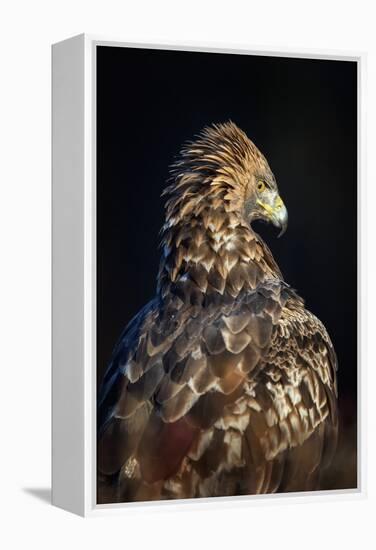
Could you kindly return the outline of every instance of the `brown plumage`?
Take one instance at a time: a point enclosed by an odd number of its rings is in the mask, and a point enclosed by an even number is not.
[[[185,146],[173,168],[172,183],[166,190],[166,221],[162,231],[162,255],[156,297],[129,323],[116,347],[99,396],[98,419],[98,502],[200,497],[318,489],[320,470],[330,462],[335,448],[337,433],[336,360],[334,349],[322,323],[304,307],[304,302],[285,282],[270,250],[250,225],[254,219],[264,219],[285,230],[288,212],[279,196],[275,179],[264,156],[234,123],[207,127],[195,141]]]

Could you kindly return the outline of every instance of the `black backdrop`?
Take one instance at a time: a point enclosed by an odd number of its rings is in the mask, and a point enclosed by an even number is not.
[[[123,327],[154,294],[159,260],[159,233],[164,217],[163,201],[160,196],[168,177],[168,168],[184,141],[192,138],[206,125],[231,119],[248,134],[265,155],[277,179],[279,189],[289,211],[289,227],[282,239],[276,239],[276,230],[265,225],[256,227],[268,243],[286,279],[306,301],[306,306],[323,321],[332,338],[339,360],[339,393],[341,417],[340,447],[336,463],[325,483],[328,488],[354,486],[356,470],[357,318],[357,72],[356,62],[139,49],[99,46],[97,52],[97,348],[99,383],[116,341]]]

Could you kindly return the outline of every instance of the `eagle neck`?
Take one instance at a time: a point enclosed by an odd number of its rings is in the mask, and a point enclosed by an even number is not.
[[[196,216],[180,219],[177,224],[167,220],[162,232],[162,247],[163,251],[158,279],[158,288],[162,296],[178,287],[188,287],[206,294],[216,293],[222,295],[229,295],[235,298],[242,292],[254,290],[258,285],[268,279],[283,279],[280,271],[268,247],[263,241],[242,218],[238,213],[228,212],[224,207],[213,210],[209,209]]]

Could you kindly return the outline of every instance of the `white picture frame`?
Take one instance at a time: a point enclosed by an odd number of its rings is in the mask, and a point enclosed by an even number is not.
[[[304,51],[273,51],[253,49],[250,45],[240,49],[223,44],[131,44],[110,39],[82,34],[52,46],[52,200],[53,221],[52,288],[53,301],[52,402],[52,501],[54,505],[82,516],[116,513],[149,507],[218,507],[225,502],[233,506],[268,505],[271,500],[276,503],[325,500],[354,499],[363,498],[366,493],[365,412],[365,362],[363,358],[365,331],[360,329],[365,323],[365,262],[364,247],[365,217],[364,131],[365,95],[364,89],[365,55],[361,53],[347,54],[339,52]],[[356,61],[358,69],[358,351],[358,487],[354,489],[239,497],[217,497],[208,499],[96,505],[96,496],[96,256],[96,200],[95,113],[96,49],[97,45],[226,53]]]

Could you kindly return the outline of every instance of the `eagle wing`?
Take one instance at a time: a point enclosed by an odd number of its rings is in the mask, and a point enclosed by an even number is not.
[[[205,295],[197,292],[195,286],[184,284],[163,301],[153,301],[130,323],[116,348],[99,396],[98,423],[99,432],[98,467],[103,474],[123,479],[122,500],[267,492],[307,488],[308,478],[314,483],[324,456],[329,457],[336,430],[335,377],[336,360],[330,341],[321,323],[305,309],[302,302],[284,282],[274,280],[263,284],[253,291],[228,300],[218,292]]]
[[[254,393],[253,409],[245,434],[251,459],[249,461],[259,472],[253,488],[254,492],[296,491],[317,489],[321,470],[330,464],[336,448],[338,431],[336,370],[337,361],[333,346],[323,325],[315,316],[305,309],[301,301],[293,298],[287,302],[283,308],[281,316],[273,332],[269,349],[258,375]]]

